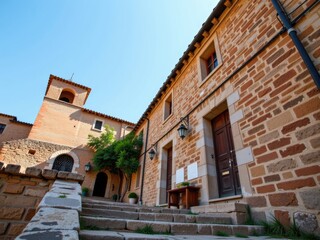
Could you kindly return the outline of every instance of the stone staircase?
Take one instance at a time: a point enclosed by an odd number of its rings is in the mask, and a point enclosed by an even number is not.
[[[111,202],[100,200],[87,198],[83,198],[82,205],[82,212],[80,218],[81,229],[80,234],[80,239],[86,240],[113,239],[212,239],[214,235],[220,235],[224,234],[232,236],[242,236],[261,235],[264,229],[260,226],[253,226],[234,224],[237,219],[234,212],[230,212],[230,216],[226,213],[221,212],[222,208],[229,209],[229,206],[216,207],[219,211],[214,213],[212,209],[195,208],[194,210],[197,214],[191,213],[191,211],[186,209],[172,209],[157,207],[150,207]],[[143,234],[147,231],[153,231],[157,234]],[[143,233],[136,233],[139,228]],[[204,210],[210,213],[199,213]],[[230,239],[237,239],[233,237]]]

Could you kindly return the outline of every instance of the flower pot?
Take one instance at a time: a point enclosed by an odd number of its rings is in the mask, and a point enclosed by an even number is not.
[[[131,204],[135,204],[137,199],[135,198],[129,198],[129,203]]]

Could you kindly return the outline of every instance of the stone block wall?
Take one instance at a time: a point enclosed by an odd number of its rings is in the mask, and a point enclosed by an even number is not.
[[[176,76],[166,82],[168,87],[158,95],[146,114],[150,122],[149,128],[148,149],[157,142],[157,156],[151,161],[147,156],[145,175],[143,199],[148,204],[158,205],[166,186],[166,149],[169,144],[173,147],[172,186],[175,186],[176,169],[184,168],[184,179],[187,180],[187,166],[196,162],[198,166],[198,177],[190,181],[194,184],[201,187],[200,204],[207,204],[220,200],[216,178],[216,166],[214,160],[214,144],[212,135],[211,120],[224,110],[228,110],[231,122],[232,134],[237,160],[242,193],[240,201],[247,202],[252,206],[253,212],[265,218],[273,215],[287,223],[296,219],[313,219],[312,231],[319,231],[320,170],[319,166],[320,154],[320,93],[287,32],[282,31],[282,24],[278,21],[276,12],[270,0],[266,1],[238,0],[231,3],[218,18],[208,20],[214,24],[210,30],[201,33],[204,37],[202,41],[195,44],[196,50],[188,53],[189,59],[184,59],[180,69],[176,71]],[[298,35],[317,69],[320,69],[320,36],[319,32],[320,20],[320,5],[316,4],[306,12],[304,16],[298,20],[295,26]],[[222,62],[206,79],[200,80],[199,60],[202,52],[214,39],[214,35],[218,38]],[[186,138],[181,141],[177,132],[180,122],[180,118],[189,115],[190,130]],[[171,93],[173,101],[172,114],[165,121],[163,116],[165,100]],[[313,4],[315,0],[308,0],[289,16],[293,19]],[[290,13],[299,6],[301,1],[291,0],[285,2],[285,10]],[[147,121],[143,120],[138,130],[147,131]]]
[[[35,168],[27,168],[25,173],[20,173],[21,165],[8,164],[4,169],[2,161],[0,163],[0,239],[13,239],[20,234],[35,214],[38,206],[44,196],[49,190],[56,179],[62,179],[62,180],[82,182],[83,180],[83,176],[65,172],[58,172],[54,170],[43,170]]]

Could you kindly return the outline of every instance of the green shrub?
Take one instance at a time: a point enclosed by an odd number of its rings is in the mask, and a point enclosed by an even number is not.
[[[130,194],[129,192],[128,198],[138,198],[137,194],[135,192],[131,192]]]

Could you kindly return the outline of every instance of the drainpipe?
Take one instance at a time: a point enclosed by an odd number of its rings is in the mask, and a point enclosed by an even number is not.
[[[148,118],[144,118],[147,120],[147,127],[146,136],[145,145],[143,161],[142,171],[141,184],[140,191],[139,204],[142,205],[143,193],[144,179],[145,171],[145,167],[147,152],[148,141],[149,129],[149,124],[150,122]]]
[[[301,56],[311,75],[318,89],[320,89],[320,76],[316,68],[306,50],[301,42],[298,37],[296,31],[293,27],[292,23],[286,13],[283,7],[280,3],[279,0],[272,0],[272,2],[283,24]]]

